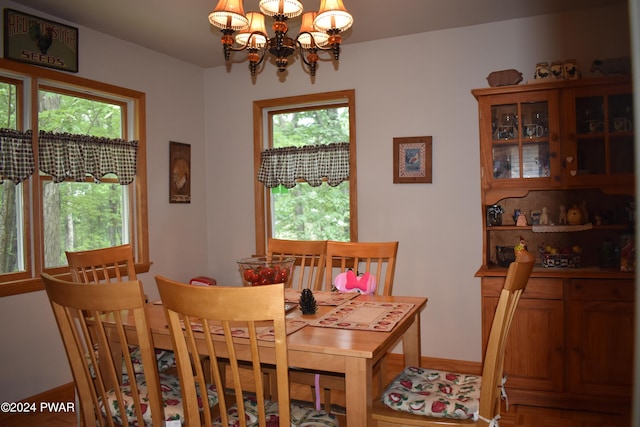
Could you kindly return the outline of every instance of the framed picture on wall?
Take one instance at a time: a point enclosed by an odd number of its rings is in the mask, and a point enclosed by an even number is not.
[[[190,203],[191,199],[190,189],[191,177],[191,166],[190,145],[178,142],[170,141],[169,188],[169,203]]]
[[[7,8],[4,11],[4,58],[21,62],[72,72],[78,72],[78,29],[73,27],[11,9]]]
[[[393,138],[393,183],[432,183],[432,136],[422,136],[420,137],[403,137]]]

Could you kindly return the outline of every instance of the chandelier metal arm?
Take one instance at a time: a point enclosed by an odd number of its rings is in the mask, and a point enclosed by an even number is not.
[[[319,59],[317,52],[320,48],[315,45],[311,47],[306,49],[301,45],[299,41],[295,40],[300,50],[300,57],[304,64],[306,64],[309,68],[309,72],[312,77],[315,76],[316,71],[317,67],[317,63]],[[305,52],[307,52],[307,58],[305,58]]]
[[[333,52],[334,58],[337,62],[339,60],[340,50],[340,46],[342,41],[342,37],[340,34],[340,30],[331,29],[326,32],[329,34],[329,46]]]

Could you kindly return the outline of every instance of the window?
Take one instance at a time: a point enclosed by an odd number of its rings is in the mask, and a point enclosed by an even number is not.
[[[15,279],[20,277],[22,272],[27,269],[25,255],[24,240],[28,235],[28,231],[24,230],[24,206],[23,195],[26,187],[21,183],[16,183],[6,179],[0,187],[0,223],[2,227],[0,231],[0,271],[9,279]],[[19,80],[6,78],[0,81],[0,128],[17,129],[20,124],[18,120],[22,117],[18,112],[18,108],[22,103],[23,83]]]
[[[146,208],[146,160],[144,138],[144,93],[137,92],[45,69],[0,60],[0,127],[22,131],[36,128],[40,131],[26,145],[33,150],[34,172],[23,181],[16,184],[5,176],[0,188],[0,296],[22,293],[42,289],[39,277],[41,272],[60,275],[68,273],[65,251],[87,250],[129,243],[133,245],[136,256],[136,272],[146,272],[149,268],[147,215]],[[89,143],[105,144],[121,141],[137,150],[135,176],[132,168],[129,176],[134,182],[126,186],[121,173],[94,172],[95,176],[83,172],[72,179],[51,169],[50,160],[40,163],[52,149],[50,145],[59,143],[48,135],[73,134],[79,145]],[[97,150],[105,150],[105,145],[97,145]]]
[[[129,186],[119,185],[114,174],[103,176],[99,184],[94,183],[92,177],[87,177],[87,182],[76,182],[66,181],[54,183],[51,175],[43,173],[41,164],[40,176],[43,212],[44,264],[45,268],[67,266],[65,251],[87,250],[119,245],[129,242],[129,228],[127,206]],[[101,99],[70,91],[61,92],[55,88],[41,86],[38,97],[39,102],[38,115],[39,130],[111,138],[123,138],[123,120],[127,113],[126,103],[105,99]]]
[[[254,102],[254,123],[256,138],[254,142],[256,183],[256,250],[264,253],[267,237],[301,240],[326,240],[357,241],[355,134],[355,92],[351,90]],[[265,179],[264,164],[261,170],[262,157],[271,156],[297,156],[298,170],[301,163],[309,164],[310,156],[321,155],[335,169],[342,157],[342,166],[346,163],[346,173],[334,175],[323,170],[320,174],[322,181],[296,175],[295,183],[276,185],[282,181],[288,181],[281,177]],[[297,161],[289,157],[290,164]],[[281,164],[283,159],[273,160]],[[278,165],[271,169],[281,169]],[[319,178],[317,173],[311,178]]]

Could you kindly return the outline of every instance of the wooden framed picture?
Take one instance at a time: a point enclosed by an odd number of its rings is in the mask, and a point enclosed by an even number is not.
[[[4,58],[36,65],[72,72],[78,72],[78,28],[69,26],[11,9],[4,8]]]
[[[422,136],[420,137],[403,137],[393,138],[393,164],[394,183],[432,183],[432,136]]]
[[[190,191],[191,175],[191,166],[190,145],[178,142],[170,141],[169,188],[169,203],[190,203],[191,199]]]

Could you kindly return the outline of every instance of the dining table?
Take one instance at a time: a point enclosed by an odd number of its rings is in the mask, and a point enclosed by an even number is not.
[[[362,294],[348,300],[350,304],[364,304],[368,306],[393,305],[404,307],[401,316],[395,320],[391,330],[350,328],[349,322],[336,322],[328,327],[320,326],[342,303],[335,305],[318,305],[316,314],[304,314],[296,307],[286,312],[287,321],[295,321],[304,320],[306,325],[287,335],[288,359],[291,367],[343,374],[345,378],[345,397],[347,425],[351,427],[367,426],[372,424],[371,416],[374,390],[373,369],[401,340],[405,366],[419,366],[421,357],[420,314],[427,304],[427,298],[416,296],[382,296]],[[173,349],[162,302],[147,303],[146,311],[155,347],[162,349]],[[273,349],[273,341],[260,341],[261,357],[264,349],[266,363],[272,363],[269,348]],[[238,351],[239,359],[251,360],[248,345],[246,351]],[[238,338],[241,348],[243,338]]]

